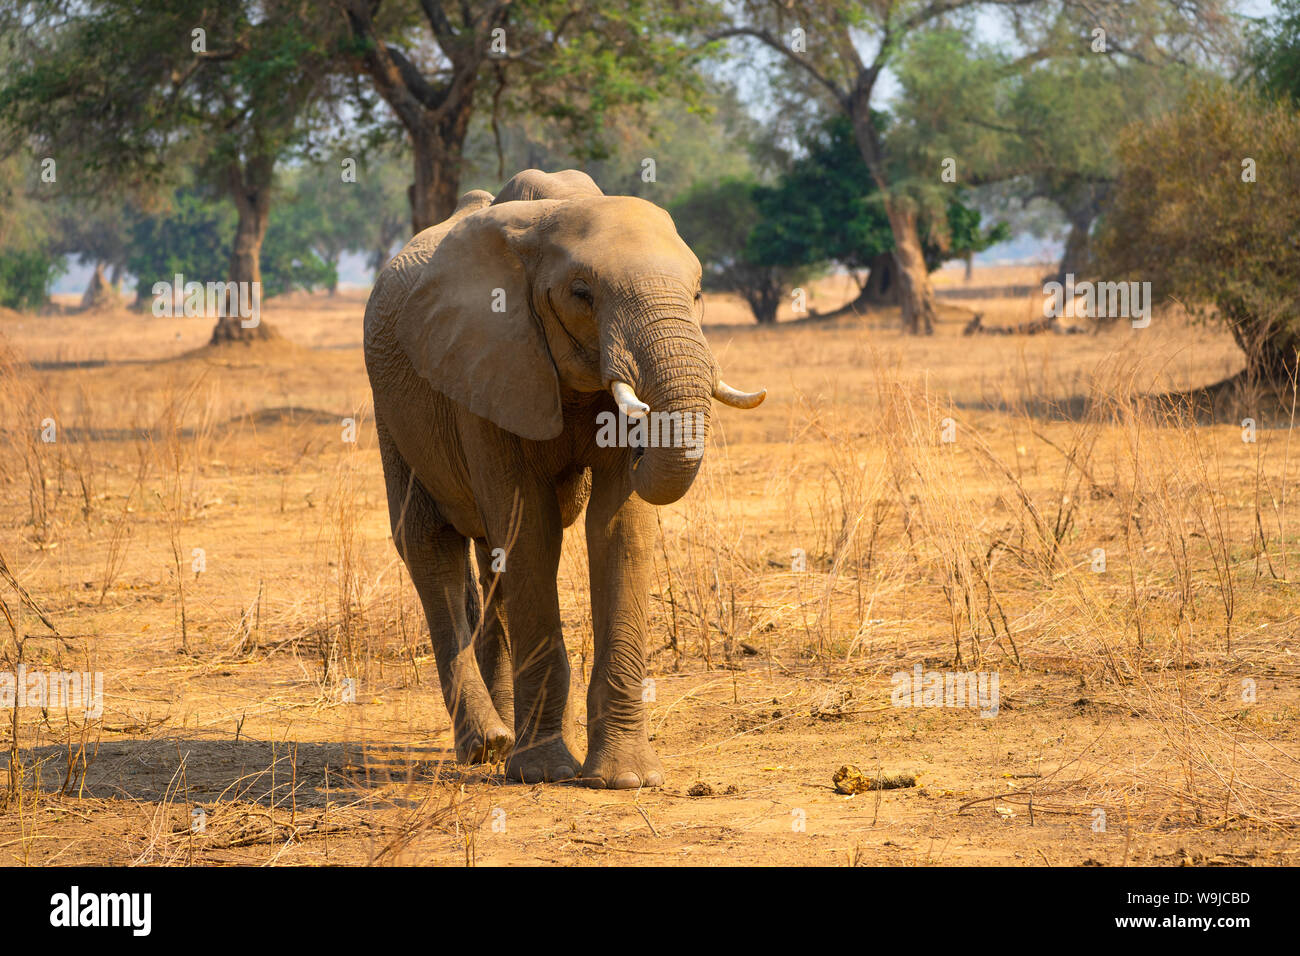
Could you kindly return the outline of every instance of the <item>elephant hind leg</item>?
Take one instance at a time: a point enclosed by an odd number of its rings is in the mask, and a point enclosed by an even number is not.
[[[477,665],[468,608],[473,580],[469,563],[468,540],[440,518],[435,504],[400,456],[380,421],[379,434],[394,542],[408,570],[426,615],[444,699],[453,724],[457,759],[463,763],[496,762],[507,759],[514,745],[514,732],[498,716]]]
[[[493,570],[493,555],[485,540],[476,538],[475,543],[479,580],[483,596],[483,609],[479,622],[475,628],[475,648],[479,669],[485,681],[498,715],[506,726],[514,727],[514,699],[512,662],[507,629],[503,594],[497,572]],[[478,609],[477,593],[473,594],[476,613]]]

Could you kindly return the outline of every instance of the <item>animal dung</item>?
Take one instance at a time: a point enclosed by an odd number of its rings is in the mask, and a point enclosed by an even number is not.
[[[849,795],[878,790],[909,788],[916,786],[916,775],[911,773],[902,773],[894,775],[880,774],[873,776],[867,776],[855,765],[843,765],[835,772],[832,779],[835,791]]]

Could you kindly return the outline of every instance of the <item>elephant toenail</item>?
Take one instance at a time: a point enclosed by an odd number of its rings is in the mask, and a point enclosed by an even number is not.
[[[624,771],[617,776],[613,781],[611,785],[613,789],[634,789],[641,786],[641,779],[634,771]]]

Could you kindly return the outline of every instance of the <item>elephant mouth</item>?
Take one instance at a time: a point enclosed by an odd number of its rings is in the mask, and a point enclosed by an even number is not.
[[[651,423],[635,434],[629,433],[629,468],[633,490],[648,503],[659,505],[669,504],[681,498],[694,480],[707,441],[709,420],[707,396],[702,410],[676,396],[676,401],[663,399],[659,410],[639,399],[631,384],[616,378],[609,387],[623,419]],[[719,381],[712,388],[712,397],[735,407],[752,407],[762,401],[766,391],[743,393]],[[703,385],[705,397],[710,393],[706,379]],[[656,403],[656,392],[648,396]]]

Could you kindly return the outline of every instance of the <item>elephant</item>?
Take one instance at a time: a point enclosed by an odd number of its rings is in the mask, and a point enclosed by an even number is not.
[[[734,407],[753,408],[767,392],[741,392],[723,382],[702,331],[701,266],[663,209],[640,198],[605,195],[588,175],[572,169],[551,174],[529,169],[511,178],[496,197],[480,189],[466,193],[449,219],[416,235],[377,277],[364,314],[364,349],[395,546],[422,601],[459,763],[504,763],[507,778],[528,783],[571,780],[611,790],[662,786],[665,772],[648,739],[643,693],[648,603],[657,506],[672,503],[687,493],[699,469],[714,399]],[[587,697],[586,758],[579,763],[556,581],[563,533],[586,508],[594,657]],[[655,440],[678,435],[678,421],[693,423],[691,441]]]

